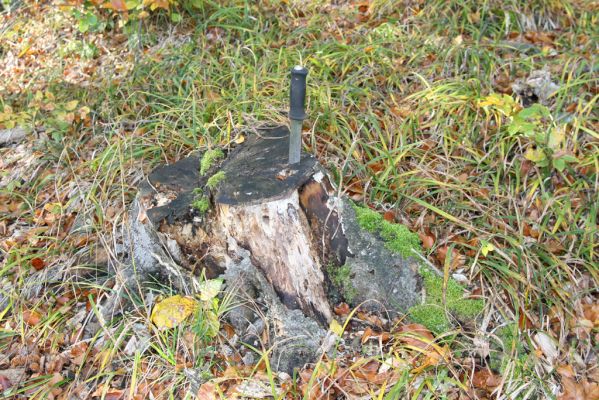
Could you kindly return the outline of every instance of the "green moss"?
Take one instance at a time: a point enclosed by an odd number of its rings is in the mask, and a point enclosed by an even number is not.
[[[377,212],[368,208],[354,205],[357,221],[361,228],[370,232],[379,234],[385,243],[385,246],[390,250],[398,253],[405,257],[415,256],[413,250],[421,253],[421,241],[417,234],[413,233],[404,225],[392,223],[386,220]]]
[[[463,320],[476,318],[477,316],[481,314],[484,308],[484,301],[481,299],[462,299],[454,302],[449,305],[450,311],[459,319]]]
[[[423,279],[426,292],[427,303],[430,303],[439,305],[443,305],[443,278],[439,276],[427,268],[421,268],[420,272]],[[451,303],[463,299],[464,288],[453,279],[449,278],[447,285],[445,296],[447,303]]]
[[[356,290],[353,286],[351,280],[351,271],[349,266],[345,265],[341,266],[329,265],[327,269],[328,274],[329,278],[334,286],[340,291],[346,301],[349,303],[353,302],[356,295]]]
[[[210,201],[207,196],[201,195],[203,196],[196,197],[191,204],[191,206],[197,210],[201,214],[205,214],[208,209],[210,209]]]
[[[373,233],[378,232],[381,228],[382,224],[384,220],[382,216],[377,212],[368,208],[354,205],[354,209],[356,214],[357,221],[361,228]]]
[[[413,321],[427,327],[429,330],[437,335],[448,331],[452,329],[452,325],[448,319],[444,308],[433,304],[424,304],[412,307],[409,311],[409,315]]]
[[[437,334],[443,333],[451,329],[452,324],[448,317],[447,313],[459,320],[475,319],[483,310],[485,302],[481,299],[470,299],[464,298],[464,287],[454,280],[450,278],[447,283],[447,287],[445,293],[445,299],[443,299],[443,278],[426,268],[421,268],[420,274],[423,278],[426,295],[426,300],[425,304],[412,307],[409,312],[413,320],[425,326],[433,332]]]
[[[220,149],[212,149],[206,151],[202,157],[200,164],[200,175],[204,176],[208,171],[214,164],[216,162],[224,158],[224,152]]]
[[[421,251],[421,242],[419,236],[409,230],[406,226],[399,224],[394,224],[384,220],[380,233],[381,236],[386,243],[386,247],[391,250],[400,254],[405,257],[414,256],[413,250]]]
[[[224,171],[220,171],[213,175],[207,180],[206,185],[210,190],[214,190],[226,177],[226,175]]]

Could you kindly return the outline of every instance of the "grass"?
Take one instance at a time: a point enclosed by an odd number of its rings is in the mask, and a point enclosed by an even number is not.
[[[596,349],[597,326],[586,327],[581,309],[597,297],[597,174],[599,147],[597,128],[596,13],[586,2],[456,0],[424,3],[373,0],[365,18],[357,7],[316,2],[300,6],[292,2],[206,1],[204,8],[174,24],[159,16],[146,20],[136,29],[125,28],[123,38],[112,32],[78,34],[70,17],[49,4],[21,8],[0,24],[0,57],[3,69],[0,86],[0,127],[25,126],[31,133],[21,154],[14,148],[0,148],[3,165],[0,180],[0,283],[0,351],[7,355],[27,346],[41,354],[68,352],[84,338],[84,329],[99,300],[112,291],[115,280],[103,265],[119,266],[118,249],[126,211],[135,194],[136,183],[154,166],[180,158],[199,148],[225,149],[243,133],[259,124],[286,124],[288,72],[298,62],[309,68],[308,108],[304,144],[329,169],[344,193],[379,210],[395,209],[406,228],[436,238],[424,255],[446,275],[461,274],[488,306],[478,324],[452,327],[454,359],[429,369],[401,372],[393,387],[367,386],[372,398],[417,398],[419,393],[433,398],[436,389],[463,391],[471,365],[485,366],[474,343],[495,343],[503,326],[517,327],[518,345],[494,350],[493,369],[503,379],[498,398],[556,398],[561,377],[534,348],[533,332],[543,331],[560,341],[559,362],[572,366],[580,380],[591,376],[592,365],[572,359],[588,360],[588,349]],[[73,375],[53,383],[52,388],[88,394],[121,390],[179,398],[190,397],[182,366],[189,363],[203,370],[223,371],[232,366],[209,351],[190,345],[186,327],[166,334],[147,328],[152,345],[127,354],[123,348],[147,321],[151,304],[145,293],[130,293],[135,310],[107,324],[89,341],[83,365],[68,359]],[[535,121],[537,132],[563,131],[563,138],[552,148],[548,137],[509,132],[515,116],[505,104],[483,105],[490,95],[507,93],[520,108],[509,84],[545,67],[559,88],[548,100],[549,117]],[[290,386],[300,398],[307,381],[324,390],[327,377],[340,380],[341,361],[323,359],[312,368],[309,381],[298,376]],[[392,342],[345,372],[358,382],[370,360],[382,363],[391,356],[411,361],[414,356],[401,342]],[[574,158],[561,169],[525,158],[529,149],[540,149],[549,157],[566,153]],[[14,391],[48,393],[47,377],[60,370],[47,368]],[[465,260],[458,270],[450,269],[434,257],[445,246],[453,246]],[[96,50],[84,58],[73,49],[87,49],[92,41]],[[37,272],[35,258],[43,260],[45,267]],[[25,318],[37,310],[40,321]],[[265,373],[255,367],[253,377]],[[77,224],[78,234],[68,233]]]

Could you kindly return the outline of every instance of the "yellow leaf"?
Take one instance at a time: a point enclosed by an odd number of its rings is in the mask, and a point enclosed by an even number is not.
[[[176,327],[193,313],[197,307],[197,303],[193,298],[179,295],[175,295],[167,298],[157,303],[152,310],[151,321],[160,329],[167,329]]]
[[[62,213],[62,204],[59,202],[56,202],[52,203],[46,203],[43,207],[45,211],[49,212],[49,213],[58,215]]]
[[[482,244],[481,251],[484,256],[487,256],[489,252],[491,252],[495,250],[495,249],[494,245],[488,242],[484,241],[482,241]]]
[[[333,319],[330,324],[329,330],[334,333],[338,336],[341,337],[343,334],[344,329],[343,328],[335,319]]]
[[[528,160],[536,163],[544,160],[546,157],[542,149],[534,149],[530,147],[526,150],[525,157]]]
[[[221,279],[211,279],[213,280],[208,280],[204,282],[200,285],[200,299],[205,302],[209,302],[210,301],[217,296],[221,289],[223,282]]]
[[[559,128],[556,128],[552,129],[549,135],[548,142],[548,147],[554,150],[558,149],[560,145],[561,145],[565,138],[565,131],[563,127]]]
[[[74,111],[78,104],[78,100],[73,100],[65,104],[65,107],[64,107],[66,111]]]
[[[235,143],[238,144],[242,144],[245,140],[245,139],[244,135],[242,135],[238,136],[235,140]]]

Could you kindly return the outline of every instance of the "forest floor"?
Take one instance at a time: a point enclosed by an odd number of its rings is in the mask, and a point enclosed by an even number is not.
[[[491,0],[328,2],[226,0],[193,2],[194,9],[136,15],[140,19],[124,24],[124,16],[86,14],[80,6],[48,1],[26,3],[0,13],[0,398],[103,399],[185,398],[426,399],[599,399],[599,280],[597,239],[599,144],[597,53],[599,10],[593,2]],[[389,321],[336,305],[338,323],[345,326],[335,357],[325,356],[292,376],[270,370],[268,346],[240,350],[230,343],[236,335],[220,314],[220,334],[201,338],[192,317],[174,329],[160,330],[149,319],[156,297],[176,294],[165,287],[130,295],[134,306],[90,336],[85,328],[97,314],[97,304],[111,293],[120,260],[117,253],[137,183],[156,165],[178,160],[196,149],[240,143],[251,128],[265,124],[286,124],[289,68],[300,63],[308,68],[308,118],[304,126],[304,146],[324,164],[346,194],[420,234],[426,262],[465,285],[469,295],[485,299],[485,309],[478,319],[435,334],[408,319]]]

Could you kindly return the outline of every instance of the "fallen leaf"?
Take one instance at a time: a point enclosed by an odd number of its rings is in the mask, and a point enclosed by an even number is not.
[[[575,376],[575,372],[572,366],[568,364],[562,364],[557,367],[556,370],[563,378],[574,378]]]
[[[551,364],[556,360],[559,354],[554,340],[547,333],[543,332],[539,332],[534,336],[534,340],[537,344],[542,352],[545,356],[546,360]]]
[[[235,143],[237,144],[241,144],[244,143],[245,139],[245,136],[244,135],[240,135],[235,139]]]
[[[127,7],[124,0],[109,0],[111,1],[107,2],[103,5],[103,8],[111,9],[115,11],[123,12],[127,12]]]
[[[343,334],[344,329],[342,325],[334,319],[330,322],[329,330],[334,333],[338,336],[341,337]]]
[[[216,389],[216,385],[215,384],[210,382],[206,382],[201,385],[197,393],[196,399],[209,400],[215,400],[219,399],[218,393]]]
[[[425,234],[423,233],[418,233],[419,236],[422,242],[423,248],[426,249],[431,249],[434,245],[435,240],[434,236]]]
[[[429,349],[434,341],[434,337],[430,331],[427,328],[420,324],[413,323],[400,326],[396,332],[398,340],[408,345],[424,350]]]
[[[31,266],[38,271],[44,268],[46,264],[45,263],[41,258],[37,257],[31,260]]]
[[[72,111],[76,109],[78,104],[78,100],[74,100],[66,103],[64,107],[66,111]]]
[[[5,377],[6,376],[0,374],[0,390],[5,391],[11,388],[12,386],[12,384],[9,379]]]
[[[374,333],[373,331],[369,326],[364,332],[361,339],[361,343],[363,344],[367,342],[370,337],[374,335]]]
[[[22,316],[23,314],[23,320],[26,324],[30,326],[34,326],[39,324],[42,318],[41,314],[38,312],[34,310],[24,310]]]
[[[209,302],[219,294],[223,284],[223,279],[210,279],[212,280],[207,280],[200,285],[200,299],[205,302]]]
[[[333,308],[336,315],[341,316],[345,316],[349,314],[350,310],[350,308],[348,304],[346,303],[341,303]]]
[[[396,221],[395,214],[393,211],[386,211],[383,215],[383,217],[386,221],[394,223]]]
[[[599,303],[594,303],[596,304],[584,304],[583,307],[583,313],[586,319],[592,322],[594,327],[599,327]]]
[[[450,254],[448,246],[442,246],[437,249],[435,256],[438,261],[444,266],[447,257],[451,257],[450,264],[451,269],[454,270],[464,265],[465,263],[465,257],[459,253],[459,251],[453,248]]]
[[[488,369],[482,369],[474,372],[472,376],[471,381],[473,386],[479,389],[483,389],[489,391],[493,390],[493,389],[501,384],[501,378],[493,373]]]
[[[425,357],[423,361],[420,366],[414,369],[412,373],[416,374],[431,366],[435,366],[442,362],[443,360],[447,359],[450,353],[448,346],[440,347],[434,344],[429,351],[425,352]]]
[[[197,306],[196,300],[190,297],[177,295],[166,298],[155,305],[152,311],[151,318],[152,322],[160,329],[167,329],[176,327],[192,314],[195,310]]]

